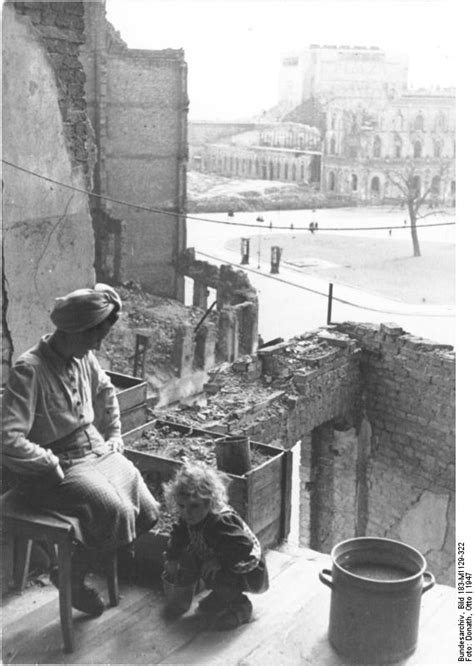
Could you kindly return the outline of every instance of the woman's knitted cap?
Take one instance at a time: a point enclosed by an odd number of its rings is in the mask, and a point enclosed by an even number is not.
[[[101,323],[114,311],[120,312],[122,304],[119,294],[109,285],[98,283],[93,289],[87,288],[76,290],[64,296],[56,299],[50,318],[58,330],[73,333],[81,332],[94,327]]]

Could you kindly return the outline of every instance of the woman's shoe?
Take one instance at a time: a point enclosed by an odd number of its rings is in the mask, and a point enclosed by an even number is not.
[[[104,600],[97,590],[85,584],[78,588],[73,587],[72,594],[72,606],[77,609],[93,617],[99,617],[105,611],[105,604]]]
[[[98,591],[82,582],[80,584],[73,582],[72,589],[72,607],[94,617],[97,617],[101,615],[105,609],[105,603]],[[51,583],[57,588],[59,589],[59,571],[58,567],[54,567],[49,574]]]

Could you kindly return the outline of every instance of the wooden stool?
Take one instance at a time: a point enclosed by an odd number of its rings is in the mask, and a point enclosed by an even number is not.
[[[28,573],[32,541],[45,541],[57,547],[58,558],[60,618],[65,652],[73,652],[74,647],[72,615],[71,558],[72,560],[74,528],[72,524],[60,518],[34,509],[13,489],[4,494],[1,498],[1,507],[4,529],[14,537],[14,555],[13,576],[16,589],[20,591],[24,589]],[[110,606],[118,606],[117,556],[115,552],[107,566],[106,574]]]

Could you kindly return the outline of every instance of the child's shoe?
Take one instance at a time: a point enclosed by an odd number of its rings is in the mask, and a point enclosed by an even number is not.
[[[217,630],[231,630],[236,628],[241,625],[249,622],[252,615],[252,605],[248,597],[243,594],[241,594],[217,616],[213,627]]]

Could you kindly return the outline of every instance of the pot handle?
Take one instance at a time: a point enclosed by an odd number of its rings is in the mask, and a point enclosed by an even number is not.
[[[429,580],[425,581],[421,593],[423,594],[429,590],[434,586],[436,581],[434,576],[431,572],[427,571],[423,573],[423,577],[428,579]]]
[[[319,578],[322,583],[332,589],[334,589],[334,583],[330,580],[327,579],[326,576],[330,576],[332,579],[332,574],[331,570],[327,569],[322,569],[319,573]]]

